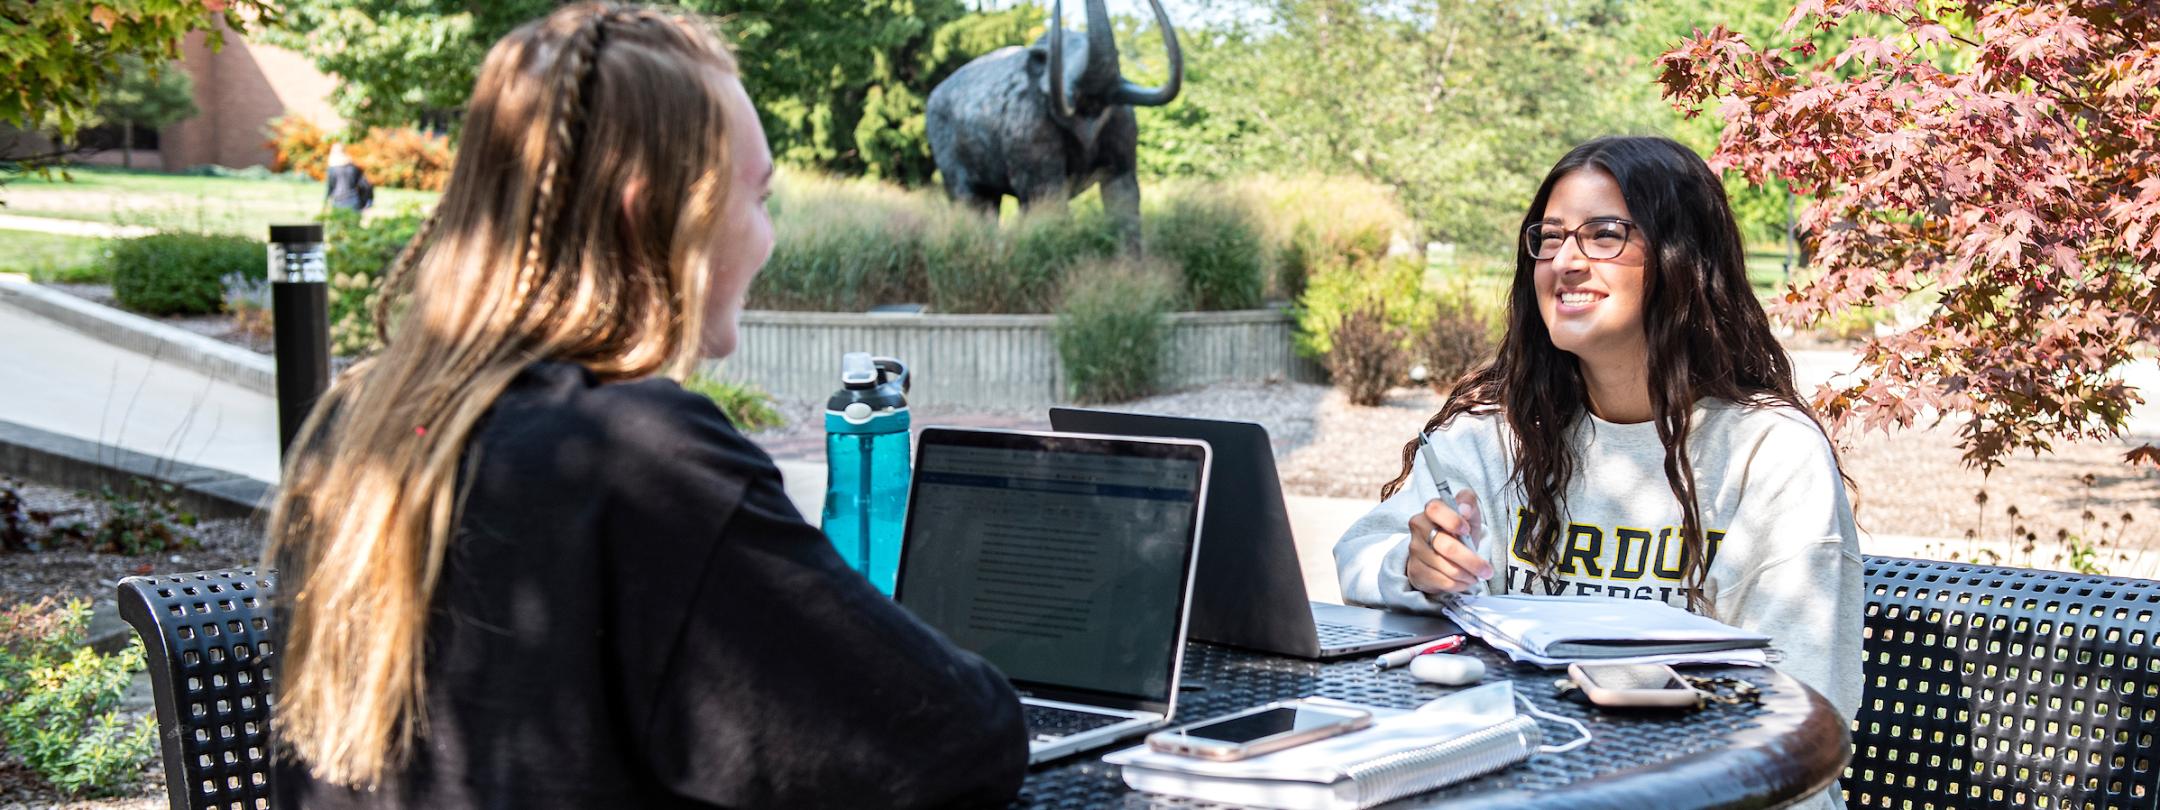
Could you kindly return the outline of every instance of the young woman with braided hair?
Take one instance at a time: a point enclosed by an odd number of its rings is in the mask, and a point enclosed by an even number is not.
[[[1415,612],[1437,612],[1452,595],[1466,593],[1571,594],[1658,600],[1769,635],[1782,655],[1777,666],[1823,695],[1848,719],[1860,703],[1863,575],[1853,514],[1834,447],[1796,389],[1792,369],[1746,279],[1742,244],[1719,179],[1693,151],[1663,138],[1618,137],[1593,140],[1571,151],[1548,173],[1524,217],[1504,339],[1495,359],[1457,381],[1443,407],[1403,449],[1400,472],[1382,491],[1383,502],[1351,527],[1334,548],[1342,588],[1348,601]]]
[[[281,571],[275,788],[279,807],[699,807],[944,806],[1007,803],[1023,778],[1027,748],[1016,697],[1000,673],[912,618],[848,568],[786,499],[776,467],[708,401],[675,383],[696,359],[729,354],[744,292],[773,245],[763,199],[773,163],[729,52],[700,21],[635,7],[578,4],[517,29],[491,49],[478,75],[451,181],[437,210],[393,268],[375,315],[386,347],[339,378],[309,421],[285,468],[266,559]]]

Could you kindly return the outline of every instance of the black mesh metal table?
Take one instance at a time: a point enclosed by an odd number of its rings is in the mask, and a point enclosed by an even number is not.
[[[1491,649],[1474,645],[1488,665],[1487,683],[1504,677],[1541,709],[1585,721],[1595,738],[1588,746],[1563,754],[1539,754],[1516,766],[1388,805],[1392,807],[1451,807],[1658,808],[1775,806],[1819,792],[1840,774],[1852,752],[1846,728],[1824,698],[1775,670],[1739,667],[1689,672],[1739,677],[1762,688],[1761,704],[1713,704],[1701,711],[1599,709],[1558,698],[1552,682],[1566,673],[1512,664]],[[1201,719],[1276,700],[1320,696],[1380,706],[1411,708],[1456,690],[1417,682],[1402,670],[1374,671],[1365,657],[1327,663],[1273,656],[1194,642],[1187,648],[1177,712],[1179,722]],[[1101,762],[1101,749],[1044,764],[1030,774],[1015,808],[1208,806],[1202,803],[1129,792],[1115,767]],[[1573,728],[1542,720],[1549,745],[1575,738]]]

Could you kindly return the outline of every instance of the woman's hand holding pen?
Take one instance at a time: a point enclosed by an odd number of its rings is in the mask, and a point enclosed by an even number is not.
[[[1478,499],[1474,491],[1466,487],[1454,494],[1452,503],[1439,499],[1428,500],[1423,511],[1409,519],[1409,553],[1406,570],[1410,584],[1419,591],[1430,593],[1465,593],[1493,575],[1492,566],[1476,551],[1475,544],[1480,518]]]

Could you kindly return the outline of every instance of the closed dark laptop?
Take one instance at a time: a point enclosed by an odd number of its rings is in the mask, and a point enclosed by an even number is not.
[[[1190,618],[1190,634],[1195,639],[1294,656],[1320,658],[1398,648],[1459,631],[1451,620],[1309,601],[1268,436],[1264,428],[1256,423],[1055,407],[1049,413],[1054,430],[1191,439],[1208,442],[1213,451],[1213,460]]]

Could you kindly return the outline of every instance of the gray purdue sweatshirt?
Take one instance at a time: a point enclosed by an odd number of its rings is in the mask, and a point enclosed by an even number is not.
[[[1822,694],[1849,724],[1861,700],[1864,576],[1853,513],[1826,436],[1804,414],[1785,406],[1748,406],[1706,399],[1694,411],[1689,451],[1711,556],[1705,582],[1715,619],[1771,636],[1778,668]],[[1687,609],[1682,581],[1681,508],[1663,472],[1664,452],[1654,423],[1613,424],[1586,413],[1572,430],[1579,464],[1563,498],[1561,554],[1553,577],[1540,576],[1517,535],[1529,510],[1512,472],[1512,432],[1497,414],[1463,415],[1429,434],[1441,469],[1429,470],[1421,453],[1405,486],[1351,526],[1334,548],[1342,590],[1348,602],[1411,612],[1438,613],[1443,599],[1414,590],[1407,579],[1408,520],[1439,494],[1441,480],[1454,491],[1475,490],[1482,510],[1477,548],[1496,573],[1483,587],[1489,593],[1582,594],[1658,600]],[[1834,788],[1804,806],[1840,807]]]

